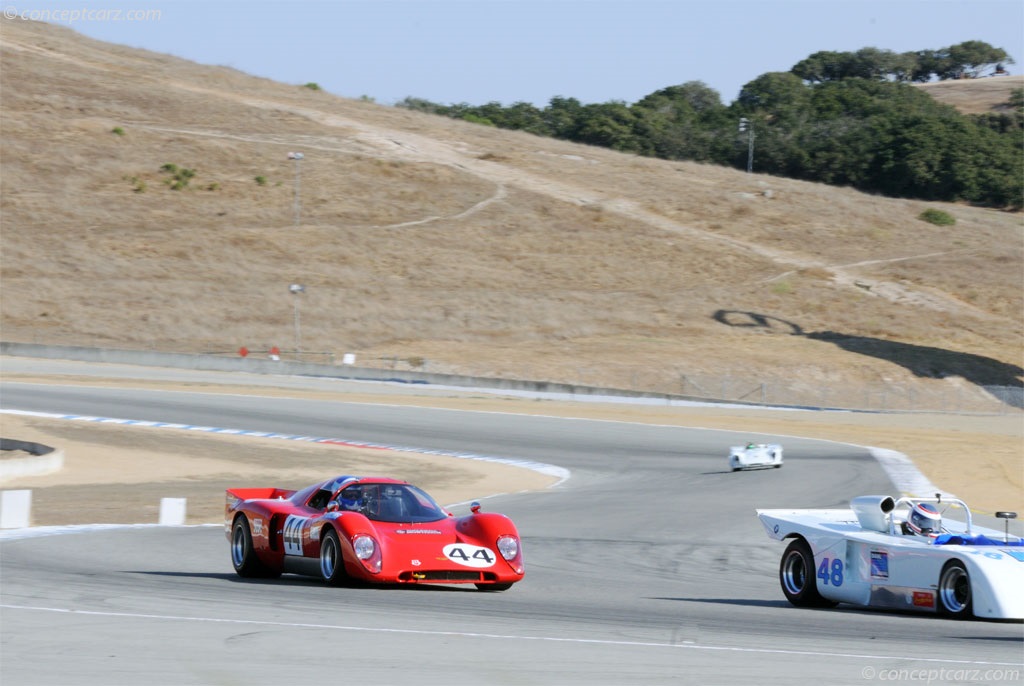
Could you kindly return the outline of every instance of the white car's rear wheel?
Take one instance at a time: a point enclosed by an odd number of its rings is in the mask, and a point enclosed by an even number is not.
[[[782,556],[779,573],[781,586],[789,602],[798,607],[831,607],[838,604],[822,597],[816,588],[814,561],[812,552],[806,541],[801,538],[796,538],[791,542]]]
[[[971,591],[969,575],[963,563],[957,560],[951,560],[944,566],[940,576],[938,587],[938,601],[937,610],[940,615],[957,619],[972,617]]]

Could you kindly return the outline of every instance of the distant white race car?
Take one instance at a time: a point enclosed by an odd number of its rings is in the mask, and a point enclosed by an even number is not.
[[[780,468],[783,463],[783,447],[778,444],[761,444],[749,443],[743,446],[734,446],[730,448],[729,465],[732,471],[737,471],[753,467],[769,467]]]
[[[780,509],[756,510],[769,538],[791,541],[780,559],[779,577],[783,592],[792,604],[799,607],[831,607],[840,602],[863,606],[930,612],[953,618],[1024,619],[1024,540],[1007,532],[973,526],[968,506],[958,499],[928,499],[863,496],[852,499],[850,510]],[[964,518],[962,522],[947,519],[940,510],[954,505]],[[998,512],[995,516],[1007,520],[1017,517],[1015,512]]]

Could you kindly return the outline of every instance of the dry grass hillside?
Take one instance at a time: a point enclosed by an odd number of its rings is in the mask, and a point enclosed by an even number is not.
[[[92,40],[53,25],[0,21],[0,190],[2,194],[2,332],[3,340],[175,351],[294,350],[337,355],[353,351],[362,365],[393,358],[432,370],[738,396],[762,382],[810,402],[852,389],[864,399],[881,388],[900,396],[951,392],[977,395],[980,384],[1021,385],[1024,264],[1021,215],[977,208],[874,197],[854,191],[696,164],[653,160],[405,111]],[[933,226],[916,218],[929,206],[949,211],[958,221],[953,227]],[[299,225],[293,213],[296,169],[287,152],[302,151]],[[185,188],[172,190],[167,164],[194,171]],[[308,288],[301,296],[288,292],[295,281]]]
[[[1008,75],[975,79],[943,81],[921,84],[917,85],[939,101],[955,106],[961,112],[975,114],[1004,111],[1008,109],[1007,101],[1010,91],[1024,87],[1024,75]]]

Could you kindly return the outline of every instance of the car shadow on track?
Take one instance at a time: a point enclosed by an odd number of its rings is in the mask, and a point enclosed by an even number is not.
[[[732,598],[702,598],[680,597],[652,597],[648,599],[655,600],[722,604],[735,605],[749,607],[790,607],[788,601],[740,599]]]
[[[283,575],[279,578],[243,578],[232,572],[182,572],[160,571],[122,570],[123,573],[155,576],[222,580],[245,585],[293,585],[327,587],[323,581],[316,578],[289,574]],[[365,584],[354,582],[347,585],[337,586],[340,589],[393,590],[430,592],[451,592],[480,593],[477,589],[470,584],[449,585],[431,584]]]

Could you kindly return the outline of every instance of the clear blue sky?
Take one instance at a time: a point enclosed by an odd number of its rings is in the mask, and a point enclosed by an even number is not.
[[[850,51],[869,46],[899,52],[947,47],[967,40],[981,40],[1006,50],[1019,64],[1009,67],[1014,74],[1024,71],[1024,1],[1006,0],[361,0],[270,2],[231,0],[124,1],[120,0],[0,0],[4,15],[50,16],[51,22],[67,25],[89,37],[175,55],[205,64],[222,65],[287,83],[315,82],[329,92],[346,97],[369,96],[386,105],[410,95],[441,103],[531,102],[543,107],[555,96],[574,97],[585,103],[619,100],[631,103],[656,90],[690,81],[702,81],[717,91],[728,105],[744,85],[767,71],[788,71],[795,63],[819,50]],[[128,21],[130,11],[159,11],[139,21]],[[53,13],[68,10],[64,21]]]

